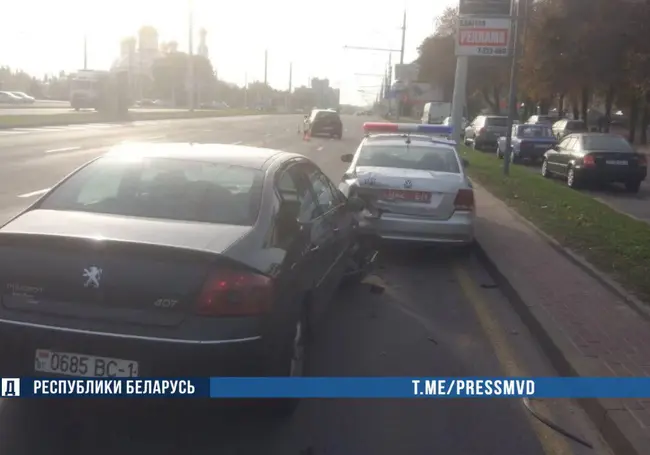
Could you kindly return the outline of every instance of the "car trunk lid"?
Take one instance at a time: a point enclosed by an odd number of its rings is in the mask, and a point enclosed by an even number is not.
[[[193,310],[196,298],[212,266],[216,263],[229,264],[233,262],[222,253],[248,231],[250,227],[174,222],[74,212],[35,210],[16,219],[0,230],[0,284],[2,305],[9,310],[33,312],[66,317],[147,325],[172,326],[180,324],[188,312]]]
[[[463,181],[462,174],[421,170],[378,167],[357,167],[356,172],[359,183],[359,196],[363,197],[378,213],[386,212],[406,215],[423,216],[434,219],[449,219],[455,211],[454,200]]]

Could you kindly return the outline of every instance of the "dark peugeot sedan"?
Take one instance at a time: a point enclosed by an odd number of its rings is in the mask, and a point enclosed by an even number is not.
[[[637,153],[625,138],[617,135],[604,133],[583,133],[568,135],[554,148],[546,152],[541,169],[542,175],[546,177],[557,176],[566,179],[568,185],[573,188],[578,188],[585,184],[618,182],[623,183],[629,192],[637,193],[647,174],[647,163],[645,155]]]
[[[356,214],[363,208],[357,199],[347,200],[317,166],[303,156],[272,150],[231,145],[137,144],[122,146],[75,171],[25,211],[0,228],[0,366],[4,376],[154,377],[159,376],[296,376],[304,373],[311,324],[327,305],[345,274],[356,271],[351,258],[356,252]],[[292,411],[293,401],[278,409]]]
[[[338,112],[334,110],[316,110],[312,111],[310,118],[310,135],[315,136],[324,135],[340,139],[342,138],[343,128],[342,122]]]

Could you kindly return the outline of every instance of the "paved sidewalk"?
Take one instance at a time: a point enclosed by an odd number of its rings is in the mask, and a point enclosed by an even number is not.
[[[584,269],[559,251],[533,226],[480,186],[474,185],[478,208],[476,236],[482,250],[500,278],[504,291],[509,292],[520,314],[562,376],[650,376],[650,323],[605,287]],[[650,454],[650,400],[590,400],[579,401],[617,455],[638,454]]]

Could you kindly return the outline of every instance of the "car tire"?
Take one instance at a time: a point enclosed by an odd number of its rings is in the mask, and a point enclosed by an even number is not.
[[[548,170],[548,164],[546,159],[543,159],[541,167],[541,175],[545,178],[550,178],[550,173]]]
[[[577,189],[580,188],[579,180],[572,166],[568,169],[567,176],[567,186],[568,186],[573,189]]]
[[[641,181],[637,180],[633,180],[635,181],[629,181],[625,182],[625,187],[627,192],[636,194],[637,193],[638,193],[640,189]]]
[[[475,139],[472,143],[472,148],[477,151],[481,151],[479,150],[481,149],[476,140]]]
[[[310,317],[310,306],[307,300],[301,304],[300,314],[295,323],[292,334],[287,337],[286,346],[283,350],[280,360],[281,376],[290,377],[302,377],[306,375],[309,368],[311,336],[312,336]],[[291,417],[296,410],[301,400],[297,398],[282,398],[278,399],[270,399],[265,405],[265,409],[270,417],[284,419]]]

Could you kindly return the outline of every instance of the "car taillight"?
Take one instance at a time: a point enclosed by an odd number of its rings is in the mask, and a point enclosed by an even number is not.
[[[586,167],[592,167],[596,165],[596,163],[594,157],[591,155],[585,155],[583,158],[583,165]]]
[[[199,297],[196,311],[199,315],[216,317],[249,316],[258,315],[270,311],[273,297],[273,289],[271,277],[244,271],[229,271],[219,270],[210,274],[203,287]]]
[[[643,167],[647,167],[647,159],[645,154],[640,154],[638,158],[638,166]]]
[[[472,189],[460,189],[457,194],[454,203],[456,210],[467,211],[473,210],[475,205],[474,194]]]

